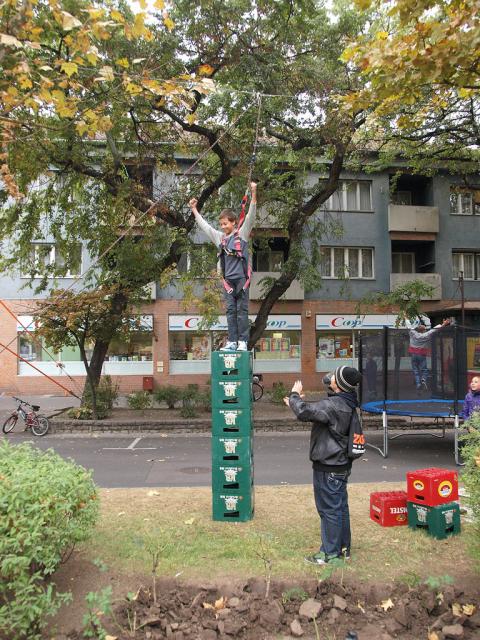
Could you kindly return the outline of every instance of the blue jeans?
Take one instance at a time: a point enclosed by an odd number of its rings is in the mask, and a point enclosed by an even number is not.
[[[413,354],[411,357],[411,364],[417,388],[421,387],[421,382],[423,381],[427,382],[429,372],[427,365],[427,360],[426,356],[418,354]]]
[[[226,312],[228,332],[228,340],[231,342],[243,341],[248,342],[250,330],[248,316],[249,296],[249,287],[244,291],[243,286],[246,282],[245,278],[238,280],[231,280],[227,282],[233,289],[231,294],[224,290],[224,296],[226,304]]]
[[[342,549],[346,548],[349,554],[351,545],[351,536],[347,484],[350,471],[336,473],[320,471],[313,469],[313,482],[315,502],[321,521],[321,544],[320,551],[324,553],[329,557],[336,557],[341,555]]]

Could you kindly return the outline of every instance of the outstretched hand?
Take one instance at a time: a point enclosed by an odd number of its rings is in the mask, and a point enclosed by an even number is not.
[[[197,209],[198,201],[198,199],[194,198],[192,198],[188,203],[189,206],[192,210],[193,211]]]
[[[251,192],[256,191],[257,185],[257,183],[252,181],[250,183],[250,190],[253,191]]]

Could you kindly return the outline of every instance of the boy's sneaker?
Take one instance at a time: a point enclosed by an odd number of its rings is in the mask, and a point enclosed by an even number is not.
[[[328,564],[328,560],[324,552],[319,552],[310,556],[306,556],[304,557],[304,561],[308,564],[314,565],[317,566],[324,566]]]
[[[248,346],[246,341],[239,341],[238,344],[237,350],[240,351],[246,351],[248,350]]]
[[[351,560],[351,554],[350,550],[346,548],[342,548],[342,550],[340,558],[341,558],[346,562]]]
[[[232,342],[228,341],[224,346],[220,348],[220,351],[236,351],[237,349],[237,344],[236,342]]]

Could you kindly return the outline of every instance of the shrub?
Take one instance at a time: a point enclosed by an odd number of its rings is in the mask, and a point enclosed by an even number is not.
[[[278,404],[283,404],[283,398],[289,395],[289,391],[283,382],[277,382],[273,384],[272,390],[269,393],[270,398],[273,403]]]
[[[0,637],[7,637],[15,640],[40,638],[41,630],[47,623],[46,618],[54,614],[62,604],[70,598],[70,594],[58,593],[52,584],[48,584],[45,579],[55,571],[63,560],[68,557],[76,543],[86,540],[91,533],[98,516],[97,492],[90,473],[72,462],[67,462],[51,450],[43,452],[26,443],[13,447],[5,439],[0,445]]]
[[[469,432],[462,437],[463,444],[462,449],[462,453],[465,463],[464,471],[462,475],[462,479],[468,495],[467,501],[473,512],[473,525],[471,533],[471,543],[470,548],[473,556],[480,564],[480,412],[474,412],[473,417],[464,423]]]
[[[182,407],[180,411],[181,416],[185,418],[189,418],[196,417],[197,413],[197,405],[200,399],[199,386],[198,384],[190,384],[182,390]]]
[[[143,410],[151,407],[152,403],[152,398],[151,394],[147,391],[138,391],[130,394],[127,398],[128,405],[131,409],[144,411]]]
[[[182,399],[182,389],[179,387],[171,385],[166,385],[157,389],[154,394],[155,400],[159,403],[165,402],[169,409],[174,409],[176,403]]]
[[[96,392],[97,406],[97,419],[103,419],[109,416],[114,404],[118,397],[118,384],[114,384],[110,376],[106,375],[101,378]],[[67,415],[75,419],[90,419],[93,417],[92,402],[92,397],[90,385],[87,385],[85,391],[81,407],[82,411],[70,410]]]
[[[211,395],[211,388],[207,388],[204,392],[199,394],[199,404],[202,410],[206,412],[210,412],[211,410],[212,404]]]

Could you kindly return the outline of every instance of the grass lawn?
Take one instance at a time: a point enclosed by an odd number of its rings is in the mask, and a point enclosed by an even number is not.
[[[229,576],[246,577],[263,574],[262,553],[273,561],[273,578],[312,576],[318,570],[304,565],[303,556],[308,552],[317,550],[319,543],[319,519],[316,513],[311,486],[264,486],[255,488],[256,511],[254,520],[248,523],[215,522],[211,521],[211,491],[205,488],[145,489],[114,489],[101,491],[101,518],[93,540],[82,550],[84,558],[119,572],[134,574],[147,574],[151,567],[150,549],[161,549],[159,575],[174,576],[180,574],[182,580],[213,579]],[[449,575],[456,579],[475,580],[474,568],[467,552],[467,537],[464,529],[461,535],[439,541],[421,532],[413,531],[406,527],[383,528],[369,519],[369,496],[372,491],[400,489],[404,484],[351,484],[349,490],[353,540],[352,559],[345,573],[358,580],[381,582],[401,579],[411,583],[428,577]]]

